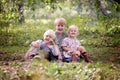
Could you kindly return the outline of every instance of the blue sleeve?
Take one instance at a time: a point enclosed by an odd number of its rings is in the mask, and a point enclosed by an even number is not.
[[[40,50],[43,50],[45,52],[50,52],[50,50],[48,46],[44,43],[41,43],[40,46]]]

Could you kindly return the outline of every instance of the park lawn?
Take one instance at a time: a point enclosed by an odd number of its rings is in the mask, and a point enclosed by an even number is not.
[[[53,29],[53,25],[48,23],[51,23],[52,21],[45,24],[40,23],[40,21],[37,22],[33,20],[27,23],[16,26],[16,25],[12,27],[8,27],[8,29],[4,28],[1,29],[2,33],[1,31],[2,37],[1,35],[0,55],[0,78],[3,80],[29,80],[119,80],[120,78],[120,55],[119,57],[120,52],[116,47],[112,47],[108,37],[105,36],[105,31],[104,26],[92,27],[85,26],[85,24],[84,23],[79,25],[79,32],[78,38],[83,46],[85,46],[85,47],[93,62],[94,63],[87,63],[82,60],[78,63],[73,63],[75,62],[69,63],[62,63],[58,61],[54,62],[49,62],[42,58],[41,60],[36,60],[36,59],[28,61],[25,61],[24,57],[25,53],[29,48],[29,45],[31,41],[39,39],[42,39],[44,31],[48,29]],[[43,54],[45,53],[41,52],[40,51],[41,56],[45,56]],[[49,27],[44,27],[46,26],[51,26]]]
[[[49,8],[49,6],[45,8],[41,7],[40,10],[38,7],[37,9],[33,11],[29,10],[26,10],[25,15],[25,22],[21,24],[16,22],[14,23],[9,22],[7,24],[6,21],[8,21],[3,19],[3,25],[1,25],[0,30],[0,80],[120,80],[120,49],[117,48],[117,46],[120,46],[120,38],[119,40],[120,33],[120,29],[119,31],[120,25],[120,20],[118,16],[119,12],[117,14],[116,10],[119,10],[119,6],[115,5],[108,8],[112,11],[113,11],[112,15],[104,15],[99,12],[99,9],[95,10],[95,15],[93,15],[94,10],[91,9],[93,7],[89,7],[92,12],[88,10],[89,8],[83,6],[83,11],[82,13],[80,9],[80,13],[76,10],[74,5],[70,6],[71,2],[69,4],[68,2],[69,0],[63,4],[63,3],[56,4],[61,7],[59,7],[54,12],[50,10],[51,11],[45,9]],[[73,24],[77,25],[79,29],[79,33],[78,38],[83,46],[85,46],[85,47],[93,62],[91,63],[87,63],[82,60],[81,61],[77,63],[73,62],[69,63],[63,63],[59,61],[53,62],[49,62],[44,59],[44,53],[40,51],[40,55],[42,56],[42,59],[25,60],[24,58],[25,52],[29,49],[29,45],[32,41],[43,38],[43,34],[46,30],[51,29],[55,30],[54,23],[55,18],[60,17],[60,16],[65,18],[67,22],[65,31],[67,32],[68,27]],[[10,9],[7,13],[10,12],[8,13],[10,14],[4,18],[9,17],[15,16],[12,14],[10,10],[14,11],[10,6]],[[88,12],[85,16],[83,13],[84,11],[91,12],[91,14],[88,14]],[[89,0],[85,0],[85,3],[89,6],[87,2],[89,2]],[[31,2],[35,0],[30,0]],[[82,5],[79,9],[81,8],[82,10]],[[2,0],[3,2],[4,4],[4,0]],[[84,0],[81,1],[84,2]]]
[[[29,27],[24,33],[25,28],[23,27],[18,28],[20,29],[14,28],[16,29],[11,29],[11,31],[9,34],[13,35],[11,36],[17,41],[7,40],[11,42],[5,45],[0,45],[0,78],[4,80],[28,80],[119,80],[120,78],[120,55],[119,57],[120,51],[115,47],[111,47],[101,38],[105,38],[103,37],[101,37],[99,33],[94,34],[90,32],[86,31],[81,31],[80,35],[78,35],[78,38],[83,46],[85,46],[85,47],[93,62],[94,63],[87,63],[82,60],[78,63],[73,63],[75,62],[69,63],[62,63],[58,61],[56,62],[49,62],[42,58],[41,60],[36,60],[25,61],[24,57],[25,53],[29,48],[29,45],[32,40],[39,39],[42,37],[43,31],[39,30],[42,28],[38,28],[37,30],[32,27]],[[41,52],[40,51],[41,56],[45,56],[43,54],[45,53]],[[11,44],[12,41],[15,44]],[[3,37],[7,37],[5,36],[3,35]],[[35,33],[36,35],[32,34]]]
[[[73,62],[71,63],[63,63],[58,61],[54,62],[49,62],[44,59],[45,58],[39,59],[34,59],[29,61],[25,61],[24,59],[24,55],[26,51],[27,51],[29,47],[27,46],[10,46],[4,47],[6,46],[0,46],[0,52],[2,52],[0,56],[1,57],[0,64],[0,78],[2,78],[4,80],[9,80],[7,79],[15,80],[15,78],[18,80],[56,80],[94,80],[118,80],[120,79],[119,74],[120,76],[120,59],[118,55],[119,53],[120,52],[115,49],[117,48],[110,47],[86,46],[85,46],[90,56],[93,61],[93,63],[87,63],[82,60],[78,63]],[[40,52],[41,56],[43,57],[44,52]]]

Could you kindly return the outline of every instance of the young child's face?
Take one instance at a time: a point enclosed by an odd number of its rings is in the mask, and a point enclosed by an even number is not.
[[[56,24],[55,26],[58,33],[63,33],[63,32],[65,28],[65,24]]]
[[[51,43],[52,39],[53,40],[51,36],[50,35],[46,35],[44,39],[45,42],[47,43]]]
[[[78,33],[78,30],[76,28],[72,28],[68,31],[70,32],[68,33],[70,37],[76,37]]]

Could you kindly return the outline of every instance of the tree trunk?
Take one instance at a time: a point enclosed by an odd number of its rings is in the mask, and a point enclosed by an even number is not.
[[[20,23],[23,23],[25,20],[23,12],[24,12],[24,5],[23,4],[19,4],[18,6],[18,10],[20,15],[19,20]]]
[[[104,5],[102,2],[102,0],[97,0],[99,3],[99,5],[104,15],[105,14],[110,14],[112,12],[110,10],[106,9],[105,3]]]

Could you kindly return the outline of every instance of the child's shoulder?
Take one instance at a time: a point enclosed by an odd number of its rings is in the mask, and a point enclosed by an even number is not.
[[[65,33],[64,31],[63,34],[67,35],[66,31]]]
[[[37,40],[34,42],[40,43],[44,41],[41,40]]]
[[[65,32],[63,32],[63,35],[67,37],[68,37],[68,34]]]
[[[65,37],[64,40],[68,40],[69,42],[70,38],[69,37]]]

